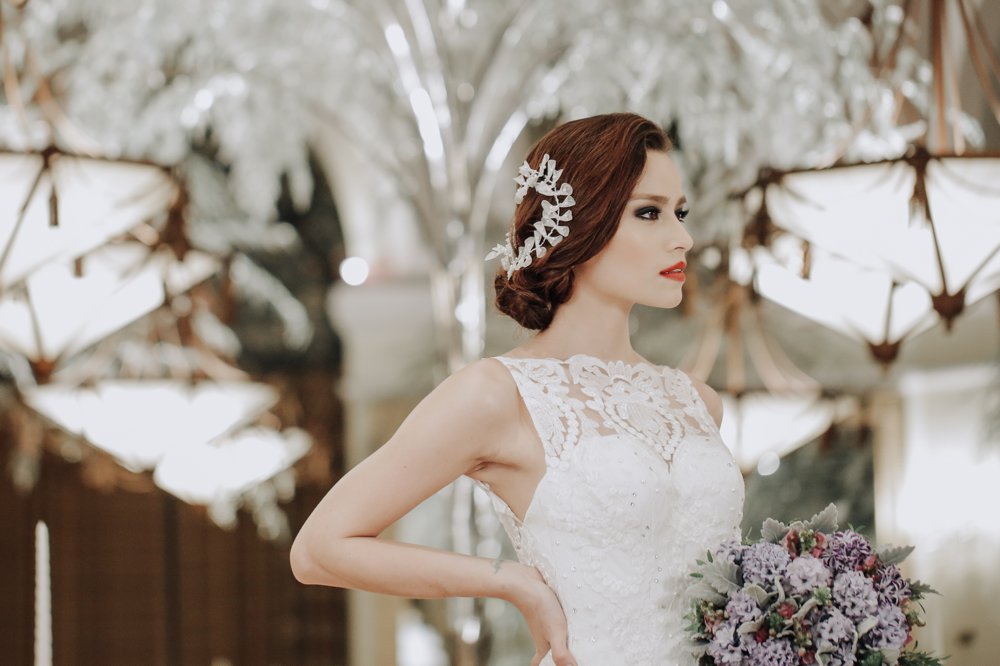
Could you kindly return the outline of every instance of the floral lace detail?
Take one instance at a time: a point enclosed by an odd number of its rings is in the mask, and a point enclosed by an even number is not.
[[[544,447],[548,464],[564,466],[563,453],[584,437],[595,435],[627,435],[636,437],[657,451],[669,466],[678,445],[690,434],[706,434],[717,430],[702,402],[693,399],[694,386],[685,373],[665,366],[659,367],[644,363],[607,362],[591,356],[577,354],[567,360],[501,357],[495,357],[512,369],[520,391]]]
[[[495,357],[510,370],[544,449],[547,468],[521,521],[488,484],[479,483],[488,493],[521,562],[537,567],[561,601],[569,623],[570,647],[580,666],[623,664],[630,666],[693,665],[695,661],[685,643],[682,628],[686,605],[687,567],[707,549],[738,535],[743,498],[743,479],[689,376],[679,370],[642,363],[608,362],[582,354],[566,360]]]

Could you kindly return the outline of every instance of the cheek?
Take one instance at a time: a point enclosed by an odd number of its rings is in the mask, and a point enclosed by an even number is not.
[[[649,256],[653,251],[651,235],[635,224],[622,224],[607,248],[612,256],[624,266],[634,266],[645,261],[645,257]]]
[[[632,225],[622,225],[607,246],[594,258],[593,269],[593,275],[607,285],[609,281],[618,282],[628,281],[639,274],[649,261],[648,257],[653,254],[652,247],[648,234],[643,234]]]

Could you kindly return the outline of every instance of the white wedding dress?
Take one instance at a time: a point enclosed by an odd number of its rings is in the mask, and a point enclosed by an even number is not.
[[[744,497],[743,479],[696,389],[683,371],[641,363],[608,362],[580,353],[567,359],[495,357],[510,370],[545,450],[546,471],[521,522],[502,499],[483,482],[521,562],[537,567],[560,600],[568,621],[569,647],[580,666],[676,666],[696,664],[683,629],[689,604],[685,592],[692,579],[687,575],[696,560],[725,539],[738,538]],[[541,664],[552,665],[550,655]]]

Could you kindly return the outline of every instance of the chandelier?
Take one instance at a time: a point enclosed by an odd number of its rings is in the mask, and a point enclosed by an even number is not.
[[[182,294],[217,271],[220,263],[215,257],[191,250],[180,261],[166,248],[150,248],[136,241],[103,246],[84,256],[68,261],[52,261],[38,269],[0,299],[0,348],[15,352],[27,358],[35,371],[36,379],[43,383],[60,363],[157,308],[167,300]]]
[[[722,376],[718,384],[726,415],[721,428],[722,436],[745,476],[755,469],[764,476],[777,470],[780,458],[821,435],[833,425],[854,413],[858,406],[852,397],[824,391],[819,383],[798,369],[767,332],[753,280],[754,273],[744,250],[738,247],[722,249],[710,246],[700,252],[709,264],[719,260],[717,283],[710,287],[717,293],[706,313],[704,329],[678,366],[705,382],[717,367]]]
[[[957,52],[947,41],[950,16],[959,15],[970,58],[994,116],[1000,121],[1000,104],[992,82],[1000,79],[1000,65],[989,49],[985,29],[974,5],[967,0],[930,2],[930,36],[933,74],[932,119],[923,138],[897,157],[864,163],[839,163],[823,168],[761,173],[756,190],[760,199],[754,226],[759,241],[766,244],[775,228],[788,231],[812,244],[811,260],[797,280],[781,286],[772,265],[761,273],[761,293],[813,319],[822,320],[817,304],[844,297],[857,303],[851,315],[846,303],[824,323],[866,341],[881,364],[888,365],[896,358],[902,339],[928,327],[922,312],[929,307],[948,329],[966,307],[1000,288],[1000,153],[967,152],[951,54]],[[908,12],[900,29],[900,40],[914,15]],[[847,316],[865,319],[847,322]]]
[[[0,295],[37,269],[53,261],[75,259],[141,223],[159,215],[168,208],[178,195],[177,185],[164,168],[146,163],[121,160],[108,160],[69,154],[53,147],[39,152],[18,153],[0,150]]]
[[[862,266],[791,234],[782,232],[769,240],[770,248],[758,246],[744,252],[745,260],[752,265],[754,289],[763,297],[866,346],[874,359],[885,369],[896,360],[903,342],[925,331],[935,323],[932,299],[919,283],[901,281],[883,268]]]

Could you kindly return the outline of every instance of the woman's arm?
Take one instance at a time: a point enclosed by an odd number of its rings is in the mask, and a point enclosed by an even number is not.
[[[294,576],[303,583],[353,588],[413,598],[432,598],[458,596],[496,597],[513,603],[524,616],[536,645],[532,666],[536,666],[549,651],[556,666],[576,666],[568,649],[567,620],[556,596],[534,567],[379,539],[379,534],[418,504],[460,476],[496,459],[495,453],[506,442],[512,441],[518,427],[520,398],[512,377],[500,363],[486,359],[470,364],[445,380],[416,406],[389,441],[339,480],[308,518],[293,543],[290,558]]]
[[[303,583],[345,587],[416,598],[432,598],[454,596],[491,596],[519,603],[538,579],[531,567],[375,538],[419,503],[465,473],[492,459],[495,448],[508,436],[517,420],[516,390],[502,365],[478,360],[447,378],[417,405],[389,441],[340,479],[309,516],[291,547],[291,563],[294,576]]]

